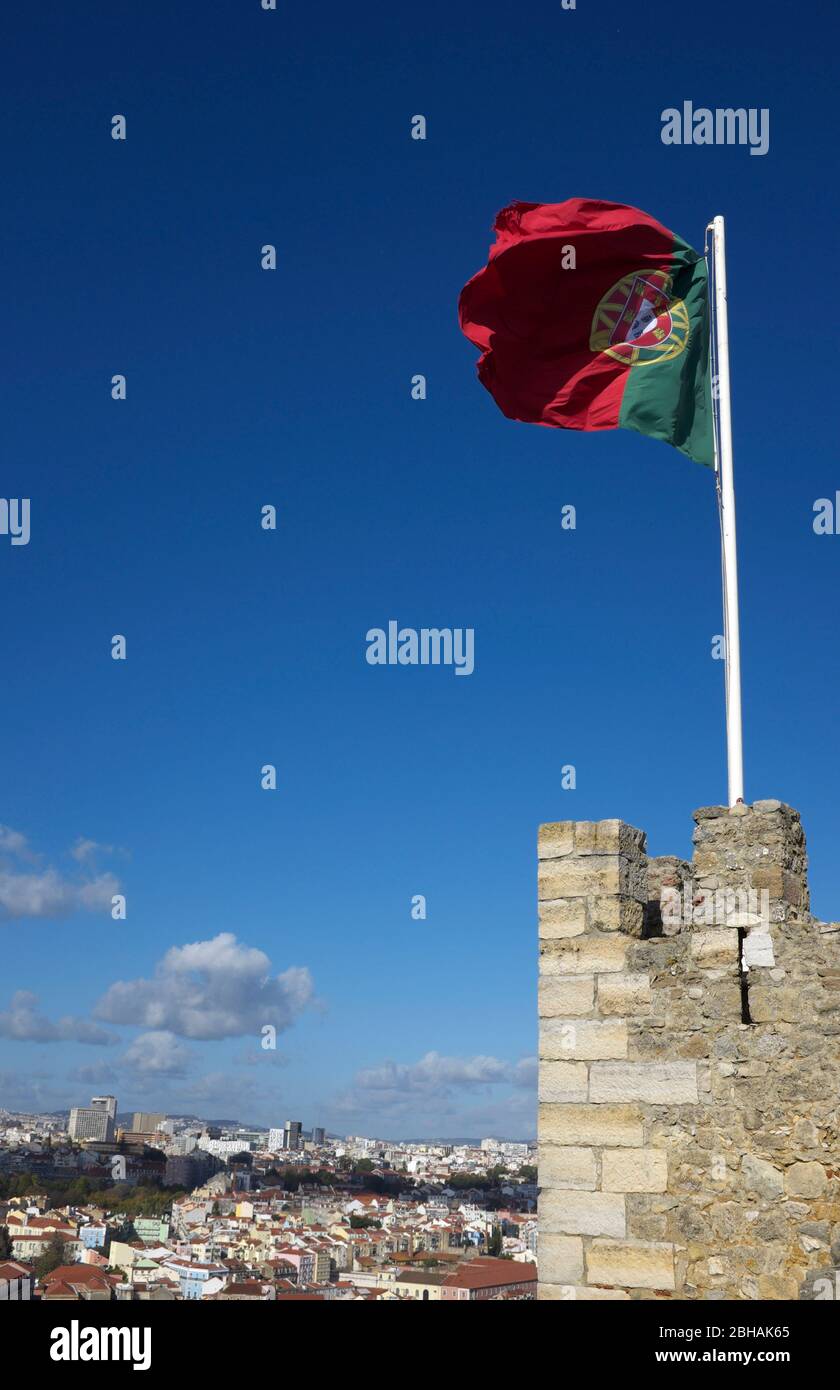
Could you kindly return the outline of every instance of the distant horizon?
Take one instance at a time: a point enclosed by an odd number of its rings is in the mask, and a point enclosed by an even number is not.
[[[512,1138],[497,1134],[483,1134],[477,1137],[460,1136],[450,1137],[436,1135],[424,1138],[416,1135],[401,1138],[377,1133],[368,1135],[357,1130],[347,1134],[338,1134],[325,1129],[325,1138],[332,1141],[344,1141],[353,1137],[368,1138],[384,1144],[439,1144],[478,1147],[483,1140],[493,1139],[506,1144],[535,1144],[535,1139]],[[267,1133],[273,1128],[282,1128],[285,1121],[272,1125],[257,1124],[237,1120],[206,1117],[194,1112],[179,1113],[150,1110],[146,1109],[146,1113],[163,1113],[167,1119],[189,1122],[193,1121],[209,1126],[230,1129],[252,1130]],[[26,1108],[11,1111],[1,1103],[0,1109],[11,1115],[20,1114],[64,1119],[69,1116],[72,1107],[43,1111]],[[116,1119],[117,1127],[125,1127],[119,1123],[137,1113],[143,1113],[140,1109],[117,1110]],[[304,1126],[305,1132],[311,1132],[313,1126]]]

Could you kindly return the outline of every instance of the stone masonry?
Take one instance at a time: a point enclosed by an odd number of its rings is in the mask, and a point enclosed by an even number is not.
[[[840,925],[819,923],[810,913],[804,836],[797,812],[776,800],[695,811],[694,859],[647,858],[645,833],[617,820],[545,824],[539,831],[539,1286],[541,1299],[759,1299],[840,1298]]]

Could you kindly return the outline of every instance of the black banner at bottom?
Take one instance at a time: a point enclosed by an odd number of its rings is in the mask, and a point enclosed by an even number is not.
[[[491,1346],[494,1363],[507,1345],[520,1366],[531,1336],[550,1336],[549,1352],[560,1364],[587,1345],[593,1372],[669,1372],[727,1365],[748,1368],[778,1368],[801,1375],[819,1364],[832,1365],[840,1329],[836,1302],[681,1302],[657,1299],[617,1303],[610,1301],[560,1301],[521,1311],[528,1320],[509,1324],[474,1324],[463,1308],[455,1314],[456,1322],[410,1324],[424,1333],[445,1329],[448,1337],[462,1329],[474,1337],[478,1325],[486,1351]],[[46,1368],[53,1377],[75,1362],[87,1371],[149,1371],[185,1364],[194,1372],[217,1372],[230,1345],[248,1346],[248,1357],[277,1354],[277,1337],[321,1332],[320,1318],[336,1316],[316,1314],[313,1325],[298,1305],[287,1309],[227,1303],[220,1314],[200,1302],[67,1302],[7,1304],[0,1315],[6,1385],[12,1385],[15,1370],[28,1377]],[[342,1340],[317,1341],[319,1370],[329,1369],[330,1349],[334,1348],[336,1371],[346,1365],[346,1337],[351,1330],[366,1332],[372,1325],[357,1322],[341,1324]],[[389,1326],[377,1317],[374,1325],[379,1333]]]

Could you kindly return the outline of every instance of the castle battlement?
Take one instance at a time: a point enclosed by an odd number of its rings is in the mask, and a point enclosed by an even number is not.
[[[798,813],[777,800],[744,805],[697,810],[692,862],[672,856],[647,857],[645,833],[620,821],[547,823],[539,831],[539,1274],[541,1299],[794,1299],[840,1296],[840,1141],[840,925],[820,923],[810,914],[805,840]]]

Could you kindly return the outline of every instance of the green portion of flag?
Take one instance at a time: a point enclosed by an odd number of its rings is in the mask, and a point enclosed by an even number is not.
[[[627,375],[618,421],[620,427],[630,429],[666,441],[702,465],[714,467],[714,441],[710,354],[710,312],[708,275],[705,258],[675,235],[667,294],[668,333],[662,344],[640,352]],[[647,335],[641,335],[636,341],[645,342]]]

